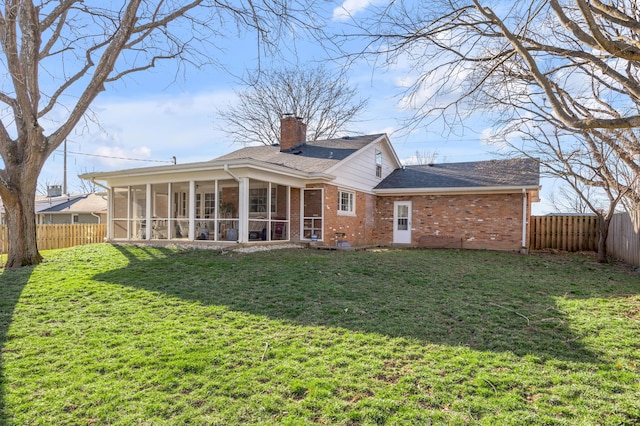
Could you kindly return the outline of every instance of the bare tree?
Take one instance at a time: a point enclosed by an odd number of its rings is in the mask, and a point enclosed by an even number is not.
[[[315,68],[302,69],[298,67],[279,69],[258,73],[258,77],[251,81],[243,81],[246,89],[237,93],[239,100],[238,104],[218,112],[227,125],[222,129],[238,143],[247,144],[257,143],[267,145],[278,143],[280,135],[280,119],[285,113],[306,119],[309,140],[333,138],[338,132],[346,130],[348,126],[366,106],[367,101],[357,97],[359,91],[354,87],[350,86],[345,75],[332,73],[322,66]]]
[[[410,100],[418,110],[417,120],[452,107],[456,113],[464,112],[463,101],[469,102],[468,106],[506,113],[505,122],[532,109],[555,117],[569,127],[579,129],[640,127],[640,82],[638,73],[640,61],[639,13],[635,0],[621,0],[612,5],[603,4],[598,0],[542,0],[509,4],[493,0],[438,0],[430,2],[394,2],[380,11],[373,21],[362,21],[359,27],[369,43],[363,54],[382,56],[389,66],[401,61],[410,62],[410,70],[416,81],[409,88]]]
[[[542,137],[536,133],[535,143],[539,150],[535,152],[545,167],[547,174],[561,179],[571,187],[581,204],[599,217],[599,237],[597,253],[598,261],[603,263],[607,261],[607,247],[606,243],[610,224],[614,214],[623,199],[633,200],[637,198],[637,188],[624,181],[628,175],[628,167],[608,148],[609,144],[601,138],[609,139],[622,132],[627,133],[633,130],[627,129],[620,131],[607,130],[603,132],[580,132],[568,135],[562,134],[557,127],[554,132],[550,132]]]
[[[273,44],[283,32],[298,30],[315,20],[302,17],[313,9],[302,0],[239,1],[223,0],[154,1],[148,0],[126,0],[103,2],[75,0],[52,1],[6,0],[0,8],[0,61],[7,72],[0,89],[0,101],[5,107],[0,116],[0,154],[5,167],[0,170],[0,194],[7,211],[9,250],[6,267],[15,267],[39,263],[41,259],[36,243],[34,200],[38,177],[45,161],[79,123],[96,97],[111,84],[139,72],[149,70],[165,59],[176,62],[178,69],[187,64],[202,65],[207,63],[220,64],[220,60],[207,53],[213,51],[216,41],[236,29],[238,34],[254,33],[263,49]]]
[[[593,213],[587,202],[584,201],[583,196],[599,209],[604,207],[599,194],[595,194],[594,188],[586,185],[579,185],[577,191],[570,186],[563,185],[549,195],[549,202],[556,213],[573,213],[586,215]]]
[[[421,150],[416,150],[415,155],[404,162],[407,165],[424,165],[433,164],[437,162],[440,153],[436,150],[432,151]],[[443,162],[447,160],[445,156],[442,160]]]
[[[640,126],[640,12],[636,0],[622,0],[605,4],[599,0],[533,0],[529,2],[504,2],[488,0],[439,0],[415,3],[395,2],[378,11],[373,21],[359,23],[358,27],[368,42],[365,52],[382,59],[390,66],[409,62],[413,81],[406,89],[405,103],[416,110],[411,124],[417,125],[434,116],[441,115],[460,124],[478,111],[493,121],[496,138],[532,156],[541,153],[541,162],[549,172],[568,181],[598,187],[609,197],[611,213],[622,198],[630,205],[638,205],[638,177],[640,173],[640,145],[633,129]],[[522,146],[513,140],[525,141]]]
[[[78,184],[78,189],[80,193],[85,194],[90,194],[99,192],[105,190],[92,181],[83,179],[79,179]],[[91,173],[89,169],[84,168],[78,175]]]

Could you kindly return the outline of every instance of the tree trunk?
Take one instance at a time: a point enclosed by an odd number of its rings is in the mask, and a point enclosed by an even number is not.
[[[610,214],[605,216],[599,216],[599,237],[597,253],[597,261],[600,263],[608,263],[607,254],[607,246],[606,242],[608,237],[608,231],[612,216]]]
[[[5,268],[18,268],[23,266],[39,264],[43,259],[37,248],[36,230],[35,209],[35,195],[36,189],[34,185],[33,187],[22,191],[11,192],[10,196],[5,196],[3,200],[5,208],[5,214],[7,226],[8,252],[8,257]]]

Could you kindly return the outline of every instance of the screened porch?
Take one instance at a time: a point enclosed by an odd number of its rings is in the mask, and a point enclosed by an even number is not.
[[[248,178],[156,183],[111,188],[110,207],[109,238],[115,240],[155,240],[234,242],[271,241],[288,241],[290,237],[290,187],[269,182]]]

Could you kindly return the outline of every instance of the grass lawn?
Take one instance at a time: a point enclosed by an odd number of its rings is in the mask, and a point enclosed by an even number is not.
[[[536,254],[528,255],[479,251],[427,250],[344,252],[289,249],[247,254],[101,244],[45,253],[46,262],[34,268],[0,272],[0,424],[86,425],[95,424],[145,425],[318,424],[574,424],[637,424],[640,418],[640,275],[620,266],[597,264],[592,256]]]

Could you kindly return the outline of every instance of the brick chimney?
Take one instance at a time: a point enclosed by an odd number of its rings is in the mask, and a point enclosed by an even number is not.
[[[306,136],[307,126],[300,117],[296,117],[291,114],[284,114],[281,118],[281,128],[280,147],[280,151],[286,151],[306,141]]]

